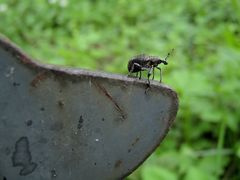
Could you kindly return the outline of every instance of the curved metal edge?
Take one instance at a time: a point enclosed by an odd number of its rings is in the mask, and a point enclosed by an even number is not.
[[[146,89],[146,81],[135,78],[130,78],[126,76],[121,75],[102,72],[97,71],[97,72],[76,68],[71,68],[61,67],[54,65],[47,64],[43,64],[37,61],[38,60],[33,60],[27,55],[18,47],[12,43],[6,38],[0,38],[0,47],[4,49],[19,60],[19,62],[26,66],[39,72],[48,72],[52,73],[57,76],[57,75],[66,76],[74,81],[78,79],[83,77],[88,78],[99,78],[107,80],[116,80],[114,82],[129,83],[140,86]],[[179,105],[177,93],[168,86],[154,81],[151,83],[151,87],[158,91],[171,97],[172,99],[171,109],[169,121],[167,128],[164,130],[164,134],[159,139],[159,141],[152,150],[148,152],[141,162],[133,168],[128,171],[127,173],[122,175],[121,180],[129,175],[135,170],[153,153],[160,144],[167,134],[173,123],[176,117]]]
[[[137,166],[132,169],[129,170],[129,172],[123,175],[122,176],[119,180],[122,180],[128,176],[132,173],[150,156],[159,146],[163,140],[166,136],[169,130],[173,124],[174,121],[177,115],[177,114],[179,103],[177,94],[173,91],[174,93],[171,94],[174,95],[170,97],[172,97],[172,102],[171,106],[172,108],[170,114],[170,118],[168,122],[169,122],[167,127],[169,127],[164,130],[164,134],[159,138],[159,141],[152,150],[145,154],[147,155],[143,158],[143,159]]]

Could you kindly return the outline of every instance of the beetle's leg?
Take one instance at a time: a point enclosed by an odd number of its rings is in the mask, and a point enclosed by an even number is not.
[[[128,75],[129,75],[133,72],[135,67],[139,67],[142,68],[142,66],[141,65],[137,63],[133,63],[133,64],[130,70]],[[137,75],[138,77],[138,74]]]
[[[142,73],[142,71],[147,70],[148,70],[148,68],[142,67],[141,66],[141,70],[139,72],[140,74],[139,79],[141,79]]]
[[[128,76],[130,76],[132,74],[132,71],[131,70],[129,71]],[[132,69],[132,68],[131,68]]]
[[[154,68],[152,65],[151,68],[145,68],[145,70],[148,70],[148,81],[147,86],[145,90],[145,94],[147,94],[147,93],[150,88],[150,80],[149,79],[151,75],[154,70]]]
[[[139,79],[141,79],[142,71],[149,70],[149,68],[141,67],[141,71],[138,72],[140,72],[140,76]]]
[[[140,64],[136,63],[134,63],[131,69],[132,72],[134,69],[134,67],[139,67],[141,70],[139,71],[140,73],[139,79],[141,79],[141,75],[142,66]],[[136,76],[137,78],[138,76],[138,71]]]
[[[138,72],[136,72],[136,79],[138,76]]]
[[[150,87],[150,80],[149,79],[153,71],[154,67],[152,65],[150,69],[149,67],[148,74],[148,83]]]
[[[148,84],[150,87],[150,83],[149,76],[151,75],[148,75]]]
[[[160,67],[156,67],[158,70],[159,68],[160,74],[160,84],[162,81],[162,72]]]
[[[145,90],[145,94],[147,94],[147,93],[150,88],[150,84],[147,84],[147,86]]]
[[[154,68],[153,66],[152,75],[153,73],[152,80],[154,80]]]

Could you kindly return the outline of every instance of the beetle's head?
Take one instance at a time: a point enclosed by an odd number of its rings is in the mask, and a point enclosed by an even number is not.
[[[168,62],[164,60],[161,62],[165,65],[168,65]]]
[[[159,60],[156,65],[161,64],[161,63],[165,65],[168,65],[168,62],[165,60]]]

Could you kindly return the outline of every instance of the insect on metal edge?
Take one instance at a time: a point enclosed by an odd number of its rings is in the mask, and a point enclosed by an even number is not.
[[[156,67],[160,72],[160,84],[162,81],[162,72],[160,67],[157,66],[161,64],[161,63],[165,65],[169,65],[168,64],[167,60],[174,50],[173,48],[172,51],[167,54],[167,56],[163,59],[158,58],[160,57],[154,56],[150,56],[143,54],[142,54],[135,56],[129,60],[128,65],[128,69],[129,73],[128,76],[132,74],[132,73],[136,73],[136,77],[138,77],[138,73],[140,73],[140,74],[139,78],[140,80],[142,75],[141,72],[144,71],[148,71],[147,75],[148,77],[148,86],[150,86],[150,81],[149,79],[152,74],[152,80],[154,80],[154,71]]]

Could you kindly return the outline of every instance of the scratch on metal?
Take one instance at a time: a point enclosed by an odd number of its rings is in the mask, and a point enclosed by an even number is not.
[[[121,115],[122,119],[126,119],[126,115],[123,110],[118,104],[117,102],[110,94],[105,88],[98,83],[94,81],[91,83],[95,84],[93,85],[102,92],[114,105],[115,109],[117,109],[117,110]]]

